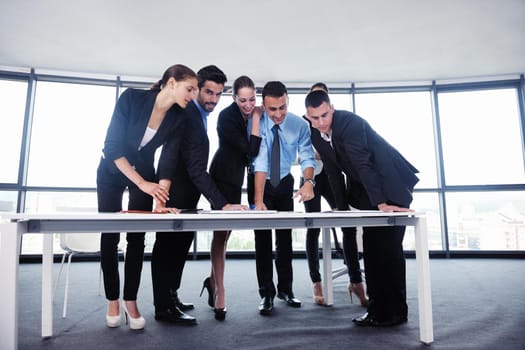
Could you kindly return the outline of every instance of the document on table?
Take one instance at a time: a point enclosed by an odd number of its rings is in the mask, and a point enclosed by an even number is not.
[[[204,210],[199,212],[199,213],[208,214],[216,214],[214,213],[223,214],[231,214],[235,213],[235,214],[239,213],[241,214],[245,213],[250,214],[267,214],[276,213],[279,211],[273,210]]]

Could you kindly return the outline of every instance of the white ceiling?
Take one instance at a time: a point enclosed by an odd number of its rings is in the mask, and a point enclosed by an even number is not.
[[[196,70],[207,64],[215,64],[225,71],[231,83],[240,74],[247,74],[259,83],[271,80],[281,80],[288,83],[311,83],[317,81],[336,83],[361,83],[444,80],[521,74],[525,72],[525,0],[323,0],[265,0],[261,1],[237,0],[212,1],[140,0],[39,0],[0,0],[0,69],[21,69],[34,68],[38,71],[62,71],[128,77],[158,78],[169,65],[183,63]]]

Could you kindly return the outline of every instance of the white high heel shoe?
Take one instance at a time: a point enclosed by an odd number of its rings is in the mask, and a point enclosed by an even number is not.
[[[138,318],[132,318],[129,313],[125,305],[125,301],[123,301],[121,305],[124,312],[126,325],[127,324],[129,324],[130,329],[135,330],[139,330],[144,329],[146,321],[145,320],[143,316],[139,316]]]
[[[118,327],[120,326],[121,320],[120,314],[115,316],[110,316],[106,315],[106,323],[107,327],[113,328]]]
[[[112,328],[119,327],[121,323],[121,317],[120,312],[119,314],[114,316],[110,316],[106,314],[106,326]]]

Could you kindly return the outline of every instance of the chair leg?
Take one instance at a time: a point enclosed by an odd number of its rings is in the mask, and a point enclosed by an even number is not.
[[[68,252],[65,252],[62,257],[61,262],[60,269],[57,278],[56,283],[54,289],[53,296],[53,300],[55,300],[56,291],[58,287],[61,276],[62,271],[64,262],[66,257],[68,254]]]
[[[346,265],[343,266],[332,270],[332,278],[333,280],[341,276],[346,275],[348,270],[347,269]]]
[[[66,279],[64,296],[64,300],[62,317],[65,318],[66,318],[67,308],[68,299],[69,279],[70,268],[72,257],[75,254],[73,253],[72,253],[69,255],[68,262],[66,273]]]

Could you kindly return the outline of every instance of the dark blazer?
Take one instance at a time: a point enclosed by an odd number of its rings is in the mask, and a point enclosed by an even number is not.
[[[217,127],[217,131],[219,139],[219,147],[214,156],[210,166],[210,175],[218,181],[236,186],[241,187],[244,181],[245,169],[250,163],[253,158],[257,156],[262,137],[250,135],[249,138],[246,123],[237,104],[234,101],[230,106],[221,111],[218,118]]]
[[[347,209],[348,203],[357,209],[366,209],[377,208],[377,205],[383,202],[408,207],[412,200],[412,192],[415,185],[419,180],[415,174],[419,171],[411,164],[392,146],[376,132],[372,128],[367,121],[353,113],[347,111],[337,110],[333,113],[332,132],[332,148],[328,142],[324,141],[317,129],[312,134],[312,142],[320,154],[330,179],[342,172],[346,175],[349,188],[349,198],[344,198],[345,189],[341,188],[340,181],[332,182],[338,208]]]
[[[133,89],[129,87],[120,97],[114,110],[105,139],[101,164],[109,173],[116,174],[121,173],[114,163],[116,159],[124,156],[129,162],[142,175],[146,175],[151,180],[150,173],[155,174],[154,165],[155,150],[163,144],[163,160],[159,162],[157,174],[159,178],[169,178],[174,171],[184,130],[186,115],[183,109],[175,104],[168,111],[156,134],[148,144],[139,151],[139,146],[144,136],[158,91]]]
[[[180,155],[172,177],[172,185],[170,191],[170,200],[167,205],[184,209],[196,208],[201,192],[210,203],[212,209],[220,209],[228,203],[220,192],[207,171],[209,151],[209,141],[206,130],[204,127],[200,112],[192,100],[188,105],[185,110],[187,122],[185,132],[180,149]]]

